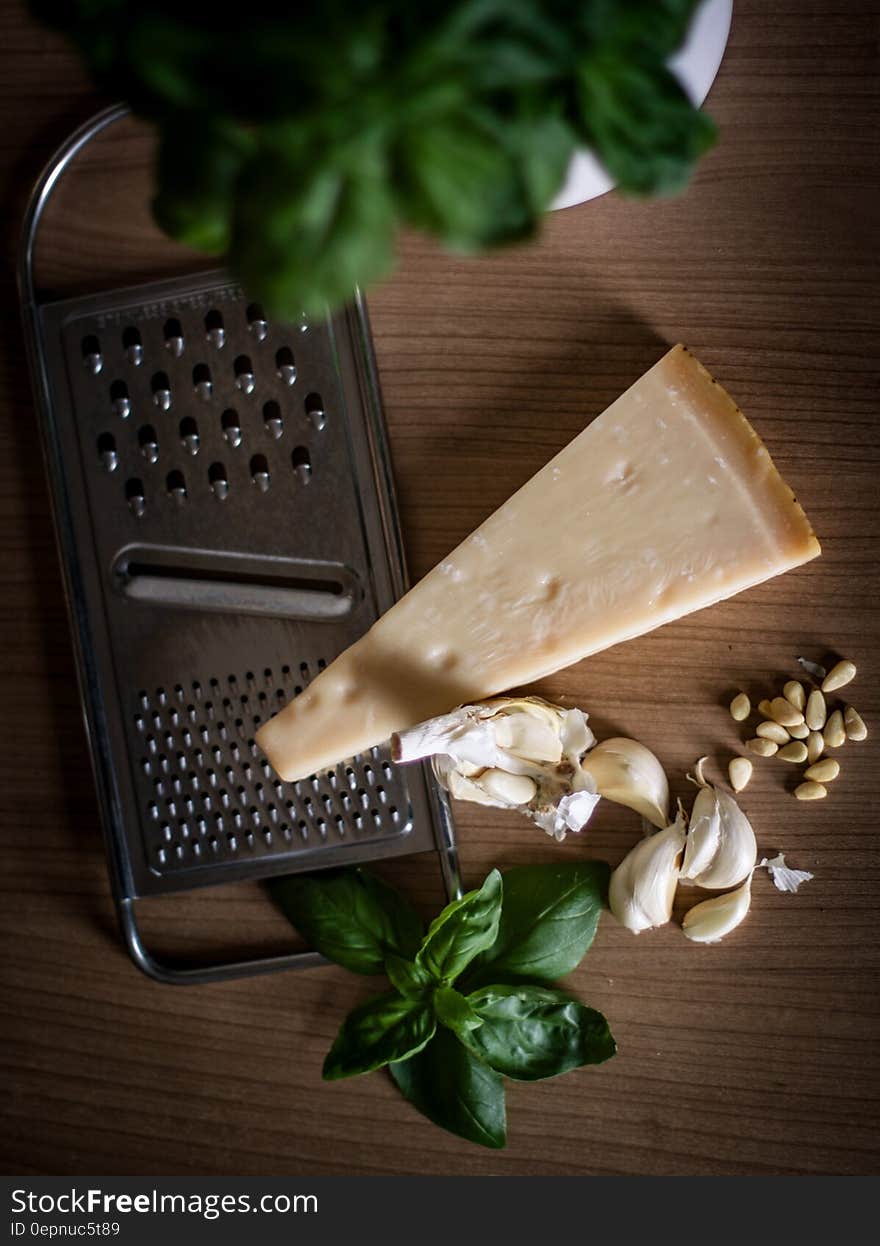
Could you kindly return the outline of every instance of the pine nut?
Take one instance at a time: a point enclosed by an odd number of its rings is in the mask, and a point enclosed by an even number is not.
[[[823,740],[827,748],[837,748],[842,746],[847,739],[842,712],[836,709],[829,717],[823,732]]]
[[[760,722],[756,728],[756,736],[770,740],[781,746],[787,744],[791,738],[789,732],[786,728],[775,722],[771,721]]]
[[[751,705],[749,697],[743,692],[739,692],[732,700],[730,704],[730,713],[733,719],[738,722],[743,721],[748,717],[751,711]]]
[[[824,740],[821,731],[815,730],[811,730],[807,739],[808,761],[812,764],[818,761],[824,751]]]
[[[746,741],[745,747],[755,754],[762,757],[770,757],[777,753],[779,745],[774,742],[764,738],[758,737]]]
[[[817,689],[811,692],[806,704],[805,717],[807,725],[811,730],[823,730],[827,717],[827,709],[824,694]]]
[[[802,800],[813,800],[822,799],[827,796],[827,789],[820,783],[810,780],[802,783],[795,789],[794,794],[797,799]]]
[[[790,702],[783,697],[776,697],[770,703],[770,717],[779,724],[785,727],[803,722],[804,717],[800,710],[796,709]]]
[[[801,741],[794,740],[780,750],[777,754],[778,758],[787,762],[799,764],[807,760],[808,754],[806,745]]]
[[[855,664],[848,660],[841,660],[831,669],[823,681],[821,687],[823,692],[835,691],[849,683],[855,677],[857,670]]]
[[[861,741],[867,738],[868,732],[865,722],[855,709],[851,706],[847,706],[844,713],[844,721],[845,731],[847,739],[854,741]]]
[[[798,711],[803,712],[806,702],[806,694],[803,685],[797,681],[793,680],[787,682],[784,686],[783,691],[783,695]]]
[[[736,756],[729,761],[728,772],[732,788],[735,792],[739,792],[745,788],[752,777],[753,769],[752,763],[744,757]]]
[[[805,779],[823,783],[830,782],[837,778],[840,772],[839,762],[831,758],[826,758],[808,767],[804,772]]]

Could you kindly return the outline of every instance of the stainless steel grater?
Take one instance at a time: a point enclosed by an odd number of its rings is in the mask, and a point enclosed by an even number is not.
[[[379,748],[298,783],[281,783],[253,741],[256,730],[405,591],[405,571],[366,312],[361,299],[340,315],[288,325],[274,323],[220,271],[42,304],[33,285],[33,256],[38,226],[54,185],[79,150],[126,111],[115,107],[90,120],[59,149],[37,183],[26,218],[20,266],[21,294],[75,641],[83,702],[121,925],[131,954],[141,969],[165,982],[201,981],[321,962],[314,952],[188,968],[161,964],[143,946],[134,911],[137,897],[437,849],[449,894],[458,893],[457,865],[449,809],[424,768],[395,769]]]

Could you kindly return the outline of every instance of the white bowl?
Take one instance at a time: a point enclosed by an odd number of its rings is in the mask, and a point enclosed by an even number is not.
[[[727,44],[732,16],[733,0],[705,0],[694,18],[685,43],[670,62],[670,67],[679,79],[688,95],[696,105],[702,105],[717,74]],[[572,159],[564,185],[551,206],[552,210],[569,207],[596,197],[613,188],[614,183],[598,160],[587,150],[577,153]]]

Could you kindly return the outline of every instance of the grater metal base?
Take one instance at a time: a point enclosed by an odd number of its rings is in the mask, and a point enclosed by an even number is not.
[[[57,180],[83,145],[126,112],[116,107],[97,116],[60,147],[37,183],[26,218],[20,262],[20,289],[76,649],[81,690],[121,926],[132,958],[146,972],[164,982],[203,981],[321,963],[314,952],[208,966],[162,966],[145,950],[133,905],[137,897],[437,849],[449,895],[460,892],[449,808],[424,767],[398,771],[378,748],[300,783],[281,783],[253,741],[257,728],[368,627],[406,588],[405,572],[365,306],[360,298],[342,314],[292,326],[272,323],[221,271],[43,304],[33,288],[33,257],[38,225]]]

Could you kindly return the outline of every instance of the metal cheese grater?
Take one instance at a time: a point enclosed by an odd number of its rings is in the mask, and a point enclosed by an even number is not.
[[[178,967],[160,963],[143,946],[133,908],[136,897],[437,849],[449,894],[458,893],[457,863],[448,808],[424,768],[395,769],[379,748],[298,783],[282,783],[254,744],[256,729],[367,628],[405,589],[405,574],[366,312],[361,299],[341,315],[289,325],[275,324],[220,271],[57,302],[39,303],[32,273],[37,228],[53,188],[79,150],[126,111],[116,107],[99,114],[61,146],[37,183],[26,218],[20,266],[21,293],[74,635],[85,713],[120,921],[129,950],[139,967],[164,982],[195,982],[321,963],[314,952],[215,965]]]

